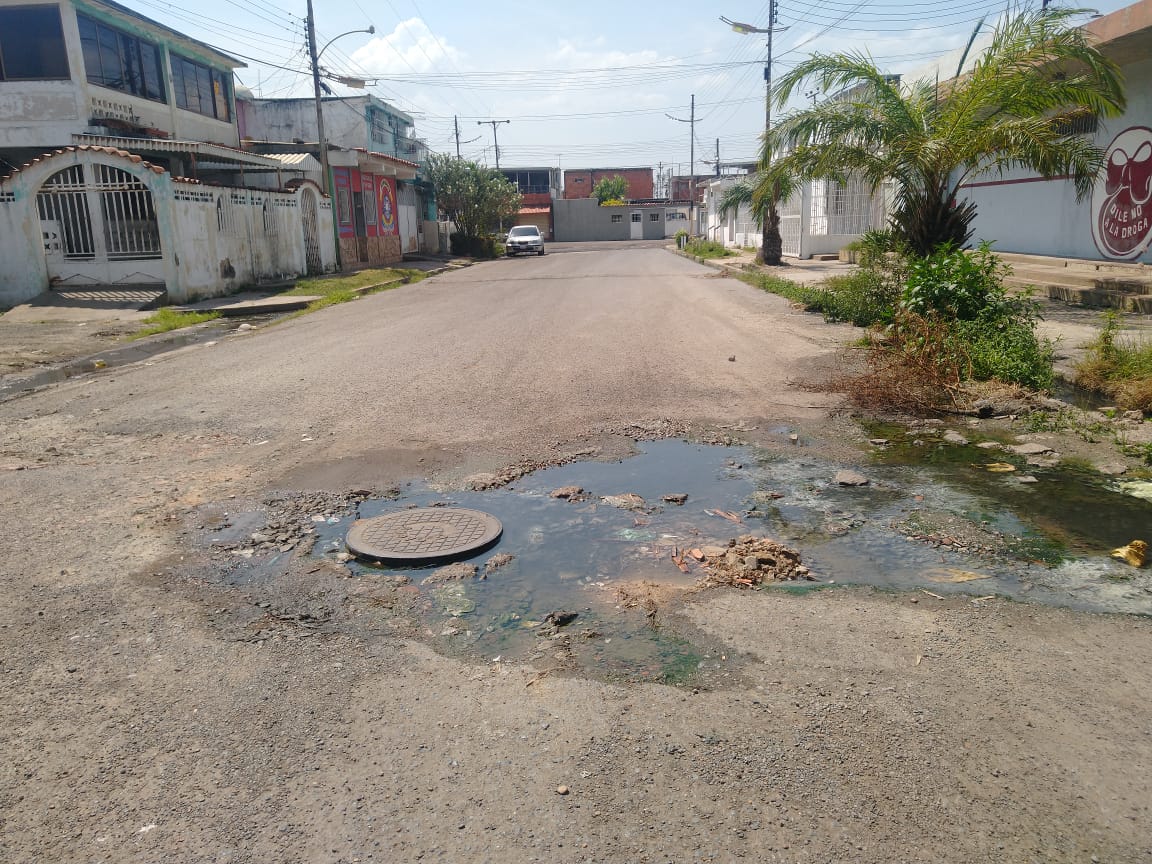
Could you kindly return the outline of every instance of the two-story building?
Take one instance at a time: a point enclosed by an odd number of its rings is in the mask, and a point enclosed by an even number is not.
[[[517,215],[516,225],[536,225],[547,240],[554,239],[553,203],[560,195],[560,172],[558,168],[544,167],[533,167],[529,168],[509,168],[501,169],[501,173],[518,189],[522,197],[521,208]]]
[[[436,218],[434,192],[419,177],[420,164],[428,157],[425,143],[416,136],[412,117],[373,95],[351,97],[328,97],[321,100],[336,216],[342,266],[346,269],[397,263],[404,254],[435,249],[439,235],[432,225]],[[318,127],[314,99],[260,99],[242,91],[238,102],[239,130],[245,150],[274,156],[309,153],[319,158]]]
[[[642,168],[633,167],[627,168],[570,169],[564,171],[564,179],[563,198],[568,199],[592,198],[594,187],[602,180],[622,176],[627,183],[626,200],[643,199],[652,199],[654,195],[653,172],[651,167]]]
[[[110,0],[61,0],[57,2],[0,2],[0,306],[11,306],[52,287],[148,285],[164,291],[172,301],[226,293],[245,285],[330,269],[336,264],[329,199],[302,177],[305,168],[240,149],[232,69],[244,66],[239,60]],[[248,189],[245,178],[263,174],[277,177],[277,190]],[[298,181],[292,191],[277,191],[294,176]]]

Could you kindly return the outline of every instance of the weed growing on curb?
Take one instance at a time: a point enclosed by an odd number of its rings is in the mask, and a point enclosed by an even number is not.
[[[129,341],[160,333],[188,327],[221,317],[219,312],[210,311],[206,312],[186,312],[178,311],[169,307],[162,307],[145,319],[143,328],[127,337]]]

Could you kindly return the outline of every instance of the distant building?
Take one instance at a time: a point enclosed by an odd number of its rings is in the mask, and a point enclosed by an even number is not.
[[[523,198],[521,208],[515,221],[519,225],[536,225],[547,240],[553,239],[553,201],[560,197],[560,169],[548,167],[532,167],[530,168],[505,168],[500,171],[508,180],[516,186]]]
[[[398,263],[404,254],[435,250],[439,232],[427,224],[436,220],[434,191],[418,177],[421,164],[427,157],[427,145],[416,136],[411,116],[372,95],[356,97],[324,98],[322,107],[336,209],[341,263],[345,270]],[[310,153],[319,158],[318,129],[314,99],[260,99],[244,93],[237,100],[239,129],[245,149],[266,154]]]
[[[618,175],[624,178],[628,184],[625,199],[652,199],[654,195],[653,172],[651,168],[639,168],[568,169],[564,170],[564,178],[563,199],[576,199],[593,197],[592,189],[603,179],[610,179]]]

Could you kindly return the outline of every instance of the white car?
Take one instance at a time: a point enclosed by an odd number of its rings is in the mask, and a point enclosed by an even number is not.
[[[544,255],[544,241],[538,227],[534,226],[517,226],[512,228],[508,234],[505,242],[507,255],[512,256],[522,252],[527,253],[534,252],[538,255]]]

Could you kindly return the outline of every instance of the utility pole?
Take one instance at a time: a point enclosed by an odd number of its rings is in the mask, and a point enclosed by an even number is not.
[[[695,119],[695,97],[692,93],[690,119],[686,120],[666,114],[667,118],[690,125],[690,186],[689,190],[690,208],[689,218],[690,222],[690,232],[691,236],[696,236],[696,227],[695,210],[696,200],[695,149],[695,136],[694,131]]]
[[[720,149],[720,139],[716,137],[715,144],[715,177],[721,177]]]
[[[457,159],[461,159],[460,138],[460,132],[458,122],[458,117],[454,114],[454,126],[456,146],[456,153]]]
[[[500,169],[500,153],[497,135],[497,127],[502,124],[509,124],[510,120],[491,120],[487,121],[477,121],[477,125],[491,125],[493,133],[495,153],[496,170]]]
[[[316,38],[315,20],[312,0],[307,0],[307,38],[309,55],[312,72],[318,141],[322,171],[322,188],[325,193],[331,195],[330,182],[330,170],[325,131],[321,90],[320,75]]]

